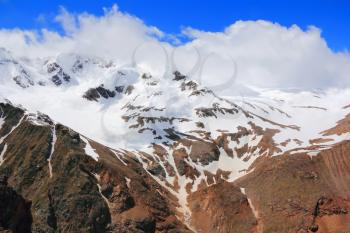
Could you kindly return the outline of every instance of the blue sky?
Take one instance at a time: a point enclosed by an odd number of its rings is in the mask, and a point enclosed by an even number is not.
[[[252,20],[263,19],[278,23],[285,26],[296,24],[305,30],[308,25],[314,25],[322,30],[322,35],[333,50],[338,51],[350,49],[350,1],[333,1],[329,0],[307,1],[294,0],[278,1],[267,0],[265,1],[254,0],[228,1],[219,1],[180,0],[174,1],[154,0],[150,1],[140,0],[99,1],[95,0],[76,1],[68,0],[63,1],[49,0],[26,0],[0,0],[0,28],[17,28],[28,29],[46,27],[51,29],[60,30],[57,24],[52,21],[58,11],[59,6],[63,6],[71,12],[86,12],[98,15],[103,15],[103,7],[110,7],[116,3],[121,11],[134,15],[143,20],[146,24],[156,26],[161,30],[168,33],[176,34],[180,32],[182,27],[189,26],[198,29],[209,31],[221,31],[226,27],[238,20]],[[38,20],[39,15],[47,20]]]

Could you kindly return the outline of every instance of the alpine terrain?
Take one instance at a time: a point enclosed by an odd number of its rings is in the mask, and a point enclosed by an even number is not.
[[[0,49],[0,232],[28,233],[81,232],[192,233],[350,233],[350,90],[316,90],[312,91],[265,89],[251,86],[244,87],[244,94],[225,96],[176,70],[163,76],[153,74],[135,66],[121,66],[113,61],[81,54],[62,54],[52,57],[27,58],[14,56],[9,50]]]

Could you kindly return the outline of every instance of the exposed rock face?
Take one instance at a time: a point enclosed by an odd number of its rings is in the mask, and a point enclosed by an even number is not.
[[[232,184],[224,181],[217,184],[193,193],[189,198],[190,207],[192,211],[192,222],[195,228],[200,232],[211,232],[224,233],[228,232],[235,233],[252,232],[256,226],[257,222],[251,209],[247,198],[240,190],[239,188]]]
[[[95,178],[88,173],[93,171],[94,166],[81,148],[81,144],[76,144],[65,127],[56,126],[57,142],[55,145],[55,152],[51,161],[54,174],[51,179],[48,172],[48,159],[50,151],[51,130],[50,125],[42,126],[36,126],[24,120],[5,141],[7,148],[5,155],[5,160],[1,167],[0,171],[10,176],[9,183],[16,190],[27,199],[32,201],[33,232],[75,231],[94,232],[102,232],[108,223],[110,218],[108,208],[106,204],[100,197]]]
[[[7,182],[7,178],[2,177],[0,180],[0,232],[7,230],[16,233],[27,233],[31,232],[32,219],[31,212],[31,202],[26,200],[15,192],[12,188],[8,186]]]
[[[64,72],[63,68],[58,64],[56,62],[52,62],[47,64],[47,70],[48,74],[52,75],[51,77],[51,81],[57,86],[59,86],[63,84],[63,83],[67,83],[70,82],[71,78],[68,74]]]
[[[346,141],[331,149],[323,151],[317,156],[311,158],[307,155],[302,153],[262,159],[258,160],[254,171],[250,174],[238,181],[237,185],[244,187],[248,196],[251,200],[258,215],[257,217],[261,232],[308,232],[308,230],[312,232],[346,232],[350,230],[349,197],[349,169],[345,169],[349,164],[349,160],[346,155],[350,148],[350,143]]]
[[[116,94],[115,91],[112,91],[105,88],[104,87],[102,84],[101,86],[100,86],[96,88],[92,88],[87,91],[86,92],[83,97],[91,101],[98,101],[98,99],[102,97],[106,99],[115,97]]]
[[[25,218],[31,226],[31,232],[190,232],[175,216],[175,203],[172,199],[171,195],[149,176],[139,163],[126,156],[122,162],[111,149],[93,142],[89,142],[96,150],[100,157],[98,162],[85,153],[86,142],[79,140],[81,136],[65,126],[59,124],[53,125],[51,121],[37,119],[36,124],[28,114],[24,114],[23,110],[15,108],[8,104],[0,104],[5,113],[5,122],[0,131],[0,138],[11,132],[4,140],[0,147],[1,154],[5,149],[4,160],[0,167],[0,174],[9,176],[8,184],[17,192],[8,187],[0,187],[1,208],[0,219],[0,226],[15,232],[28,232],[15,229],[19,220]],[[56,139],[53,145],[53,131]],[[28,225],[20,225],[28,229]],[[32,222],[28,219],[32,216]]]

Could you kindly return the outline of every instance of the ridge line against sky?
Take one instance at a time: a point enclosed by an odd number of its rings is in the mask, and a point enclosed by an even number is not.
[[[296,24],[284,26],[277,22],[262,20],[237,20],[224,26],[223,30],[215,31],[202,30],[192,27],[181,28],[181,39],[186,38],[185,42],[181,43],[182,52],[179,57],[179,66],[185,74],[193,63],[193,48],[198,49],[203,59],[209,57],[211,58],[206,67],[204,80],[213,80],[212,76],[219,80],[224,80],[227,73],[232,73],[232,64],[227,60],[232,57],[238,64],[239,81],[245,84],[273,87],[306,88],[341,87],[350,85],[350,56],[346,50],[338,52],[328,47],[328,43],[321,34],[322,29],[311,25],[304,28]],[[111,8],[101,8],[103,14],[86,13],[88,11],[70,11],[62,6],[57,6],[58,12],[50,16],[38,15],[36,19],[43,22],[55,24],[56,28],[43,24],[39,27],[35,27],[23,30],[20,26],[3,30],[0,23],[0,46],[10,50],[16,56],[55,56],[60,53],[82,53],[116,59],[124,62],[128,62],[133,52],[141,43],[150,42],[158,46],[164,46],[168,52],[174,48],[174,44],[167,42],[178,40],[178,36],[159,29],[154,25],[150,25],[141,18],[121,9],[116,4]],[[150,72],[161,73],[158,67],[164,67],[163,54],[155,52],[154,47],[144,50],[142,55]],[[17,1],[3,0],[2,4],[9,4]],[[218,55],[214,60],[209,56],[213,53]],[[62,28],[60,32],[57,28]]]

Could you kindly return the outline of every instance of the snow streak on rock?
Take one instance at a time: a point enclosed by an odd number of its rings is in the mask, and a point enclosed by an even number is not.
[[[18,125],[13,126],[9,133],[4,136],[0,138],[0,144],[2,144],[7,137],[11,135],[11,134],[16,128],[20,126],[22,122],[25,118],[27,116],[23,116],[19,121],[17,124]]]
[[[55,146],[57,139],[56,131],[55,126],[56,125],[53,125],[52,130],[52,137],[51,148],[50,155],[48,159],[48,164],[50,177],[51,179],[53,175],[52,170],[51,160],[53,155],[55,151]]]
[[[0,167],[4,161],[4,156],[7,150],[7,144],[5,144],[0,155]]]
[[[86,154],[87,155],[94,159],[96,161],[98,161],[99,157],[99,155],[97,154],[95,149],[93,148],[92,147],[88,139],[84,137],[81,137],[83,141],[84,141],[86,145],[84,149]]]

